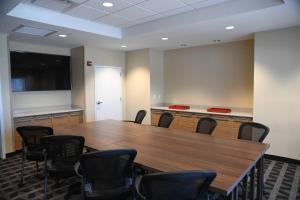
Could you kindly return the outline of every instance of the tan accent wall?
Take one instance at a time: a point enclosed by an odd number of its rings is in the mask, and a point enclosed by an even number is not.
[[[199,105],[207,105],[252,108],[253,101],[253,72],[254,66],[253,59],[254,49],[253,40],[242,41],[220,44],[193,47],[181,49],[169,50],[165,52],[165,70],[164,74],[165,94],[165,102],[173,103]]]

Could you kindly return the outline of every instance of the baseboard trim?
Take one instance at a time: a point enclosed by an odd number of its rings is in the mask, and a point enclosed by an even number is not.
[[[277,155],[265,154],[265,158],[268,159],[279,161],[284,162],[290,163],[298,165],[300,165],[300,160],[290,158],[278,156]]]
[[[9,153],[6,154],[6,158],[7,158],[17,155],[15,154],[20,154],[18,153],[22,152],[22,150],[19,150]]]

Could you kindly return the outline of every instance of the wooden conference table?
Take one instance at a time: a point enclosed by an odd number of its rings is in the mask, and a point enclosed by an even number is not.
[[[178,130],[161,128],[151,126],[111,120],[104,121],[75,125],[61,126],[54,129],[56,135],[74,135],[85,136],[85,146],[98,150],[103,150],[121,148],[132,148],[136,149],[138,153],[135,162],[141,165],[157,171],[169,172],[187,170],[213,170],[217,172],[217,176],[211,185],[210,190],[217,192],[228,198],[238,199],[238,184],[241,183],[247,184],[246,177],[250,174],[251,179],[250,184],[250,191],[243,192],[243,199],[247,199],[249,193],[250,199],[254,199],[254,174],[257,173],[257,199],[262,199],[263,185],[263,156],[270,145],[247,141],[228,139]]]

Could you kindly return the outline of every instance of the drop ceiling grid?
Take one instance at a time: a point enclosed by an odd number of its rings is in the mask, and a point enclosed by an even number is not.
[[[203,7],[209,6],[215,4],[222,3],[230,0],[68,0],[74,4],[67,9],[66,8],[66,2],[62,1],[54,0],[35,0],[32,2],[36,5],[48,8],[60,12],[64,12],[65,14],[85,19],[93,21],[121,27],[127,27],[146,22],[170,16],[194,10]],[[101,4],[107,1],[111,2],[115,5],[108,9]],[[59,8],[58,3],[65,7],[63,9]]]

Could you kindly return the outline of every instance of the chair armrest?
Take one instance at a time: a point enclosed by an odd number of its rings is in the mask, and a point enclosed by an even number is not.
[[[79,171],[80,167],[80,163],[78,162],[76,162],[74,166],[74,168],[76,175],[82,178],[82,173],[81,175]]]

